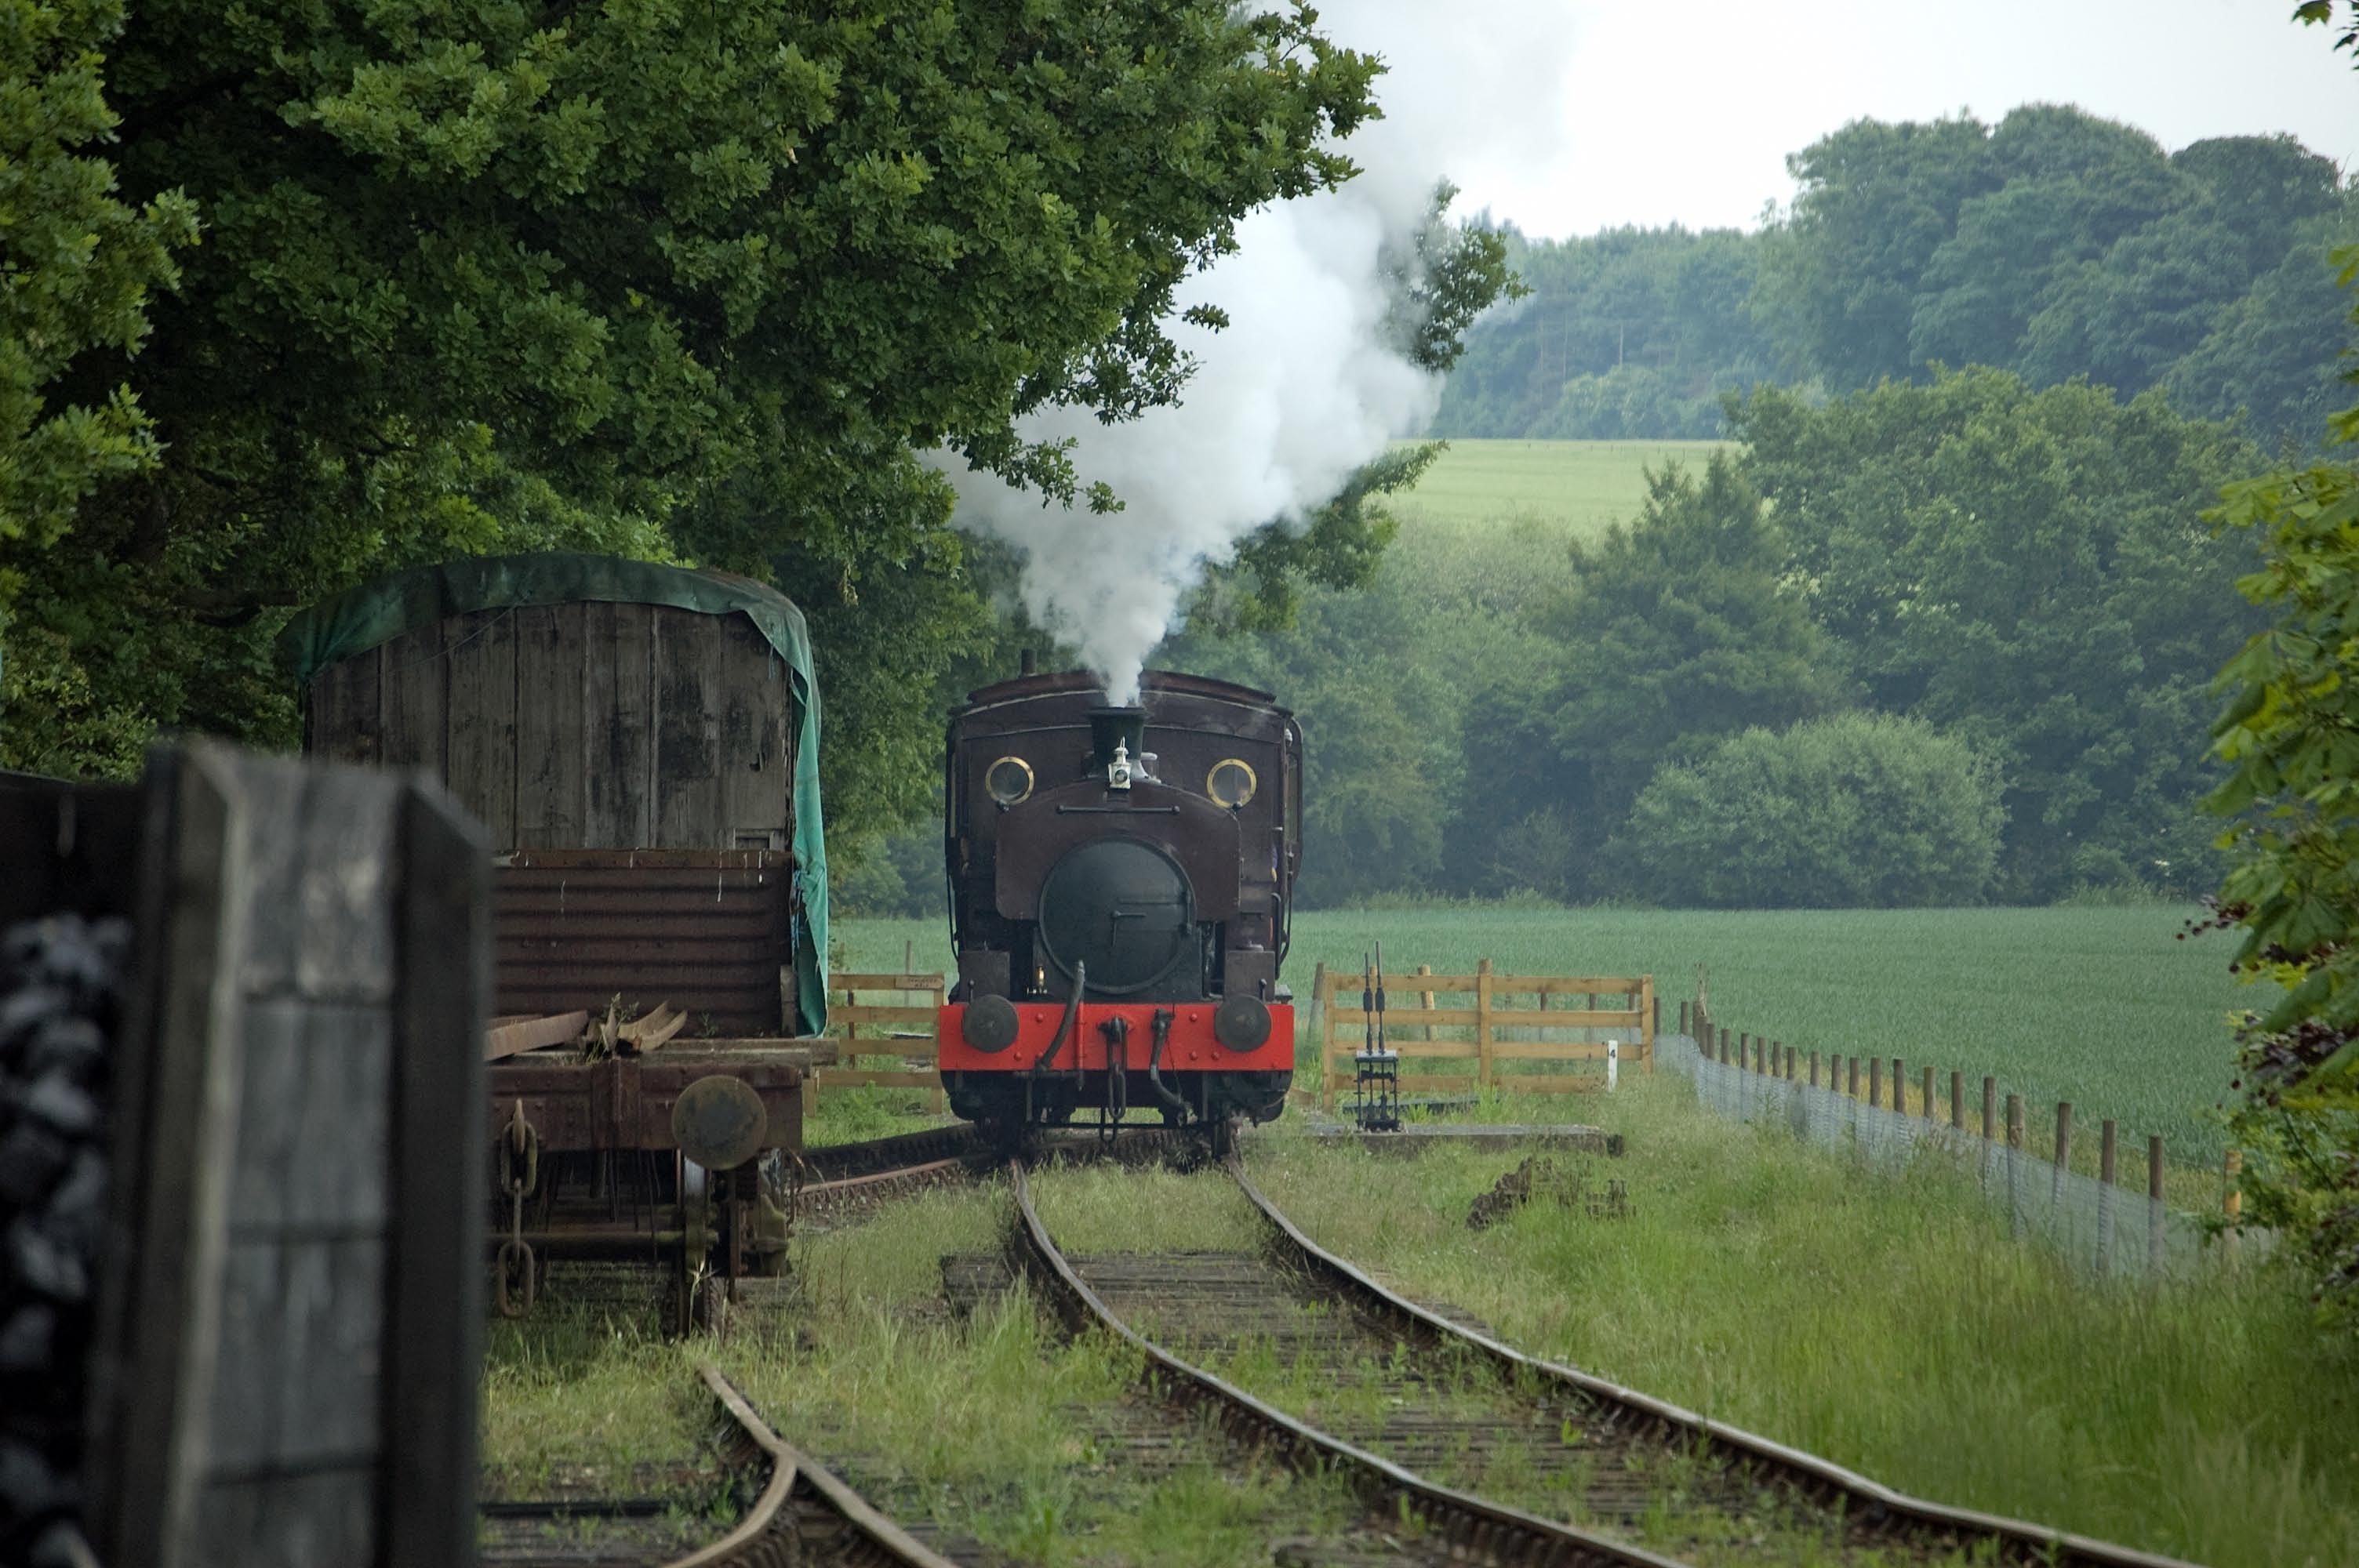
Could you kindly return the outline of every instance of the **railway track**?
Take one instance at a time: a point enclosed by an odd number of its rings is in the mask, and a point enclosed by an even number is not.
[[[700,1363],[700,1377],[714,1400],[721,1493],[696,1500],[658,1496],[566,1498],[485,1503],[484,1563],[504,1568],[781,1568],[789,1563],[864,1568],[954,1568],[951,1563],[875,1510],[839,1478],[777,1436],[724,1375],[710,1363]],[[713,1513],[734,1515],[724,1534],[708,1542]]]
[[[1560,1456],[1554,1467],[1580,1484],[1583,1510],[1593,1518],[1626,1521],[1661,1513],[1667,1500],[1659,1477],[1675,1477],[1671,1504],[1691,1516],[1700,1542],[1742,1547],[1747,1519],[1768,1518],[1777,1537],[1886,1559],[1990,1562],[2074,1568],[2189,1568],[2172,1559],[2000,1517],[1939,1505],[1902,1494],[1833,1464],[1586,1373],[1516,1351],[1483,1331],[1410,1301],[1315,1243],[1251,1182],[1240,1155],[1231,1152],[1226,1169],[1266,1227],[1277,1280],[1256,1275],[1249,1287],[1265,1302],[1268,1289],[1336,1302],[1364,1337],[1411,1349],[1424,1368],[1441,1368],[1462,1386],[1479,1369],[1490,1388],[1508,1396],[1504,1408],[1408,1419],[1387,1414],[1365,1436],[1375,1449],[1419,1460],[1492,1441],[1520,1424],[1547,1472],[1549,1450]],[[1405,1389],[1432,1386],[1432,1371],[1414,1371],[1392,1351],[1377,1374],[1394,1399]],[[1349,1332],[1310,1336],[1310,1352],[1327,1360]],[[1237,1288],[1215,1279],[1214,1292]]]
[[[1234,1154],[1228,1171],[1266,1223],[1270,1244],[1263,1254],[1129,1254],[1069,1260],[1058,1252],[1017,1173],[1017,1246],[1024,1267],[1049,1284],[1069,1321],[1095,1323],[1145,1348],[1166,1379],[1306,1462],[1350,1466],[1364,1488],[1430,1520],[1440,1534],[1488,1559],[1520,1562],[1812,1562],[2050,1563],[2082,1568],[2187,1568],[2173,1560],[2037,1526],[1917,1500],[1817,1458],[1578,1371],[1522,1355],[1482,1331],[1405,1299],[1314,1243],[1256,1189]]]
[[[1321,1430],[1181,1357],[1136,1331],[1107,1301],[1092,1280],[1059,1249],[1033,1204],[1023,1162],[1009,1167],[1017,1216],[1014,1243],[1019,1266],[1038,1281],[1071,1327],[1111,1333],[1145,1357],[1150,1379],[1164,1398],[1196,1406],[1244,1444],[1281,1454],[1299,1468],[1338,1476],[1356,1492],[1374,1518],[1393,1517],[1405,1527],[1383,1539],[1386,1552],[1353,1551],[1343,1560],[1549,1564],[1553,1568],[1675,1568],[1672,1559],[1428,1480],[1400,1465]]]

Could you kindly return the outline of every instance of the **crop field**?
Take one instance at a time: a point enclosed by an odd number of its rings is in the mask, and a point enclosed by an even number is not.
[[[2113,1117],[2127,1138],[2161,1134],[2175,1162],[2210,1163],[2223,1145],[2212,1116],[2232,1078],[2228,1017],[2256,998],[2227,975],[2228,937],[2175,938],[2190,911],[2175,907],[1712,912],[1438,905],[1380,910],[1309,912],[1297,920],[1287,979],[1307,1000],[1318,964],[1355,971],[1378,941],[1393,976],[1427,963],[1438,971],[1471,970],[1482,957],[1507,974],[1654,975],[1668,1026],[1703,971],[1715,1017],[1731,1027],[1767,1034],[1806,1052],[1872,1054],[1968,1075],[1973,1104],[1984,1074],[2038,1107],[2068,1098],[2083,1128]],[[946,932],[937,921],[842,921],[835,928],[853,968],[898,968],[906,944],[920,970],[950,964]]]
[[[1645,470],[1675,459],[1697,468],[1725,443],[1714,441],[1582,441],[1455,439],[1397,507],[1405,518],[1461,526],[1503,520],[1529,520],[1560,526],[1565,533],[1587,536],[1634,515],[1645,493]]]

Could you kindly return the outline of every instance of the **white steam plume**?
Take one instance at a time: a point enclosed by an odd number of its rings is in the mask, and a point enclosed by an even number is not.
[[[1198,363],[1179,404],[1112,427],[1084,410],[1049,409],[1019,424],[1027,439],[1071,438],[1081,484],[1106,481],[1125,504],[1117,514],[1042,503],[1040,494],[949,463],[962,524],[992,532],[1026,551],[1023,595],[1033,616],[1079,644],[1115,703],[1135,701],[1140,672],[1208,565],[1226,562],[1242,538],[1272,520],[1297,522],[1332,498],[1353,470],[1428,422],[1439,395],[1440,379],[1409,362],[1383,340],[1387,295],[1380,266],[1388,242],[1404,246],[1424,219],[1433,188],[1458,157],[1479,158],[1497,146],[1549,141],[1558,121],[1552,81],[1565,59],[1563,7],[1529,0],[1487,7],[1481,24],[1429,0],[1362,0],[1321,7],[1322,30],[1343,46],[1383,54],[1389,70],[1375,87],[1385,115],[1344,144],[1364,172],[1342,189],[1256,211],[1238,224],[1239,249],[1183,287],[1177,308],[1206,303],[1224,310],[1230,326],[1216,333],[1175,319],[1167,330]]]

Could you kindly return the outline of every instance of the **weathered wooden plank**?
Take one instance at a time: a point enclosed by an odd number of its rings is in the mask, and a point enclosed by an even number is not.
[[[512,610],[479,611],[452,621],[444,628],[449,638],[450,764],[446,776],[452,794],[485,827],[491,844],[499,849],[516,848],[516,650]]]
[[[386,765],[420,768],[439,778],[444,776],[448,757],[447,689],[450,665],[444,655],[442,622],[411,629],[372,652],[381,670],[381,705],[382,745],[376,757],[354,760],[383,761]]]
[[[840,972],[830,975],[831,989],[841,990],[927,992],[939,996],[944,992],[945,978],[942,974]]]
[[[396,954],[387,880],[396,808],[401,787],[386,775],[350,769],[306,769],[295,762],[255,759],[244,766],[246,778],[292,779],[301,797],[294,833],[275,830],[268,835],[295,840],[299,860],[293,868],[293,985],[302,995],[317,999],[380,1003],[394,992]],[[284,930],[273,922],[274,938]]]
[[[205,1495],[192,1568],[317,1568],[322,1564],[369,1564],[377,1559],[373,1469],[364,1465],[295,1476],[274,1475],[216,1484]]]
[[[723,816],[719,775],[720,717],[712,703],[727,676],[726,645],[714,632],[715,618],[658,606],[655,611],[656,756],[655,843],[667,847],[733,848],[729,825]]]
[[[715,694],[722,706],[720,730],[720,808],[733,845],[785,848],[789,844],[791,768],[786,725],[791,696],[788,668],[748,619],[734,615],[720,618],[713,633],[723,647],[724,684]]]
[[[585,712],[579,698],[588,655],[581,605],[521,607],[516,611],[517,770],[516,844],[519,847],[588,848]]]
[[[1388,1047],[1407,1059],[1410,1057],[1438,1059],[1474,1059],[1480,1055],[1478,1044],[1473,1041],[1400,1042],[1388,1042]],[[1348,1063],[1362,1046],[1359,1042],[1343,1041],[1336,1043],[1331,1054],[1333,1060]]]
[[[928,1071],[900,1071],[829,1068],[821,1071],[817,1076],[822,1087],[940,1087],[938,1073]]]
[[[939,1023],[940,1007],[836,1002],[830,1005],[829,1013],[831,1033],[842,1026],[853,1024],[914,1024],[930,1027]]]
[[[589,1016],[585,1010],[542,1018],[524,1017],[503,1022],[496,1021],[484,1033],[483,1058],[486,1062],[502,1059],[520,1053],[576,1039],[588,1025]]]
[[[652,845],[651,793],[652,606],[591,603],[580,606],[583,650],[582,694],[584,788],[583,844],[595,847],[636,848]]]
[[[1636,1037],[1643,1031],[1644,1018],[1636,1011],[1618,1010],[1510,1010],[1494,1008],[1489,1016],[1494,1027],[1515,1027],[1564,1029],[1571,1028],[1622,1030]]]
[[[187,1562],[201,1495],[207,1407],[213,1387],[239,1065],[239,1000],[252,906],[246,804],[231,752],[199,743],[151,772],[149,788],[158,811],[158,886],[143,902],[156,985],[145,993],[121,1054],[137,1098],[118,1102],[113,1152],[115,1171],[136,1173],[112,1196],[105,1279],[125,1316],[103,1329],[111,1353],[95,1357],[91,1465],[95,1495],[89,1515],[101,1561],[175,1568]]]
[[[277,1456],[279,1354],[284,1339],[281,1242],[274,1236],[228,1243],[220,1277],[220,1333],[216,1348],[216,1371],[206,1422],[204,1468],[208,1477],[224,1471],[259,1471],[273,1467]]]
[[[316,674],[306,694],[306,723],[310,747],[316,755],[336,760],[373,764],[380,760],[382,747],[380,701],[381,650],[371,650],[332,664]]]
[[[382,1568],[468,1568],[478,1560],[474,1505],[478,1435],[477,1396],[483,1354],[484,1222],[479,1162],[452,1153],[484,1147],[484,1071],[477,1051],[490,997],[488,845],[477,827],[442,793],[414,785],[405,791],[397,827],[403,870],[397,898],[402,969],[413,979],[394,1001],[391,1165],[397,1223],[388,1254],[382,1417],[386,1454],[383,1496],[417,1500],[387,1512]]]
[[[381,1344],[386,1333],[384,1301],[386,1239],[375,1233],[355,1238],[292,1238],[279,1251],[281,1294],[277,1314],[285,1339],[275,1349],[262,1386],[277,1402],[274,1461],[281,1469],[302,1470],[375,1460],[384,1438]]]
[[[1551,1094],[1601,1091],[1605,1087],[1603,1073],[1593,1076],[1504,1076],[1495,1079],[1492,1087],[1503,1092],[1539,1094]]]
[[[1494,1044],[1492,1054],[1497,1060],[1575,1061],[1604,1061],[1607,1055],[1607,1044],[1601,1042],[1517,1042]],[[1625,1060],[1635,1060],[1641,1048],[1637,1041],[1620,1042],[1619,1055]]]

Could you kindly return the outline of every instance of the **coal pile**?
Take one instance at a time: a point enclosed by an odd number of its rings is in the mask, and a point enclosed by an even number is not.
[[[77,1523],[85,1369],[93,1322],[95,1280],[107,1193],[106,1133],[110,1048],[119,1020],[132,941],[127,922],[59,915],[13,925],[0,935],[0,1563],[63,1568],[91,1561]]]

